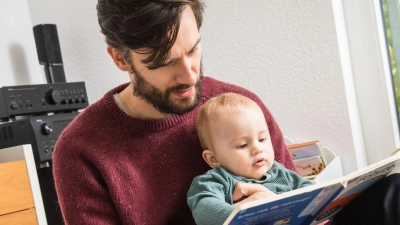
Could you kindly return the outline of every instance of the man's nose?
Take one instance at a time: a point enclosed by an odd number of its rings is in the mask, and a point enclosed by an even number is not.
[[[178,83],[183,84],[191,85],[195,85],[199,75],[198,73],[198,69],[194,61],[194,59],[187,57],[185,57],[181,59],[180,67],[178,69],[177,74],[177,78],[176,78]]]

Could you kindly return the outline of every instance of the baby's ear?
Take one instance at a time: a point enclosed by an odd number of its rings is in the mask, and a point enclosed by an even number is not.
[[[213,151],[209,150],[204,150],[202,154],[203,158],[211,168],[215,168],[220,166],[220,164],[214,154]]]

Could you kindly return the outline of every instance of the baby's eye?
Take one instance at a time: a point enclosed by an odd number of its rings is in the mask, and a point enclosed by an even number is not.
[[[261,138],[260,137],[259,142],[264,142],[268,139],[266,138]]]
[[[239,145],[236,147],[242,149],[247,147],[247,144],[240,144],[242,145]]]

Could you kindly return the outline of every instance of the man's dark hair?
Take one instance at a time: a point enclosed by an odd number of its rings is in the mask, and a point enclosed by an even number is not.
[[[197,24],[199,30],[201,26],[204,7],[204,3],[200,0],[98,0],[97,9],[98,21],[102,32],[105,36],[106,43],[112,47],[117,49],[123,53],[125,59],[131,59],[130,50],[140,53],[150,53],[149,57],[141,62],[146,64],[149,69],[156,69],[164,65],[169,55],[169,52],[176,40],[179,29],[181,14],[184,6],[188,5],[192,8]]]

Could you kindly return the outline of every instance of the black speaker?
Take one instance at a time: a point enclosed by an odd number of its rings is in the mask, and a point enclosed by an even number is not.
[[[61,51],[56,25],[52,24],[41,24],[33,27],[33,28],[39,63],[44,66],[47,82],[49,83],[66,82],[65,74],[63,66]]]

